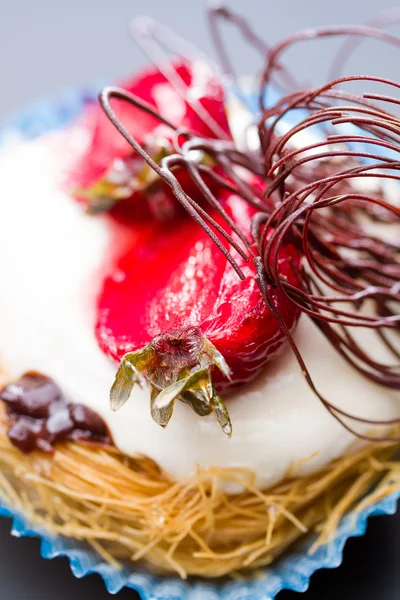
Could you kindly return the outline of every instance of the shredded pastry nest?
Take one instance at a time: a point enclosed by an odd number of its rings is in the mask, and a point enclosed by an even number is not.
[[[4,427],[0,433],[0,494],[4,501],[23,513],[34,523],[45,527],[55,533],[86,541],[107,561],[118,566],[125,562],[142,560],[156,572],[174,572],[185,578],[190,575],[213,577],[228,575],[236,576],[269,564],[299,537],[312,530],[317,532],[316,540],[310,552],[330,538],[345,512],[352,508],[358,510],[400,488],[400,463],[392,458],[400,444],[386,443],[364,446],[337,460],[319,472],[307,477],[295,477],[294,470],[282,483],[262,492],[254,487],[254,475],[249,469],[230,469],[214,467],[198,471],[193,477],[175,483],[152,461],[145,457],[130,458],[113,448],[102,448],[69,442],[58,446],[54,456],[36,452],[25,456],[8,441]],[[223,487],[226,482],[240,486],[243,491],[238,494],[228,494]]]

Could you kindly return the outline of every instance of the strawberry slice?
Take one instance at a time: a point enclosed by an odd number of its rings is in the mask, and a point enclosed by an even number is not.
[[[111,123],[97,104],[88,106],[82,118],[82,122],[90,139],[88,150],[71,172],[69,185],[76,189],[76,197],[92,212],[113,211],[114,216],[129,220],[154,216],[164,218],[176,213],[176,204],[173,200],[169,189],[164,186],[140,157],[135,154],[130,146]],[[169,79],[157,69],[147,70],[134,77],[121,83],[121,87],[153,107],[174,126],[188,129],[205,138],[223,137],[231,139],[224,107],[224,92],[220,81],[205,61],[197,60],[189,61],[183,60],[170,63],[167,73]],[[113,104],[116,115],[138,142],[156,162],[173,151],[172,142],[173,130],[141,109],[116,99]]]
[[[129,248],[120,255],[105,281],[100,298],[96,333],[101,347],[108,355],[121,362],[111,394],[111,406],[115,410],[121,407],[128,399],[135,383],[151,385],[151,414],[157,423],[165,427],[171,417],[175,399],[188,403],[199,415],[214,413],[224,432],[230,435],[232,430],[228,412],[219,394],[256,377],[267,361],[275,357],[282,347],[285,337],[277,321],[264,302],[257,284],[255,266],[235,253],[235,259],[246,277],[242,281],[210,238],[195,222],[182,216],[166,223],[157,221],[133,229]],[[251,219],[256,211],[237,195],[223,191],[219,200],[232,219],[249,237]],[[295,326],[298,315],[296,307],[278,290],[270,288],[268,292],[281,317],[290,329]],[[279,251],[279,273],[295,284],[294,270],[299,267],[299,258],[294,248],[289,243]],[[211,213],[215,220],[222,224],[220,214]]]

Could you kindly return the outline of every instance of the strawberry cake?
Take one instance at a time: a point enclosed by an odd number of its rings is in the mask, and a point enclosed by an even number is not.
[[[400,285],[400,212],[398,198],[400,123],[390,105],[399,104],[397,83],[377,77],[344,77],[311,89],[292,88],[270,104],[266,92],[276,76],[284,77],[280,56],[293,39],[267,51],[265,69],[258,82],[257,110],[251,110],[233,80],[202,56],[181,56],[160,62],[114,87],[108,87],[68,126],[34,140],[8,139],[0,150],[3,200],[0,205],[2,270],[0,297],[0,354],[3,386],[0,392],[0,494],[28,516],[59,534],[84,540],[112,564],[140,560],[157,571],[216,577],[269,564],[301,535],[319,525],[321,543],[330,536],[341,516],[369,493],[386,494],[400,419],[399,322]],[[382,86],[383,93],[357,96],[345,86],[355,80]],[[297,40],[327,34],[319,30],[299,34]],[[156,25],[141,20],[140,33],[145,25],[155,38]],[[214,17],[232,18],[230,12],[216,10]],[[346,28],[332,28],[331,35],[348,34]],[[379,38],[387,35],[371,28],[366,34]]]

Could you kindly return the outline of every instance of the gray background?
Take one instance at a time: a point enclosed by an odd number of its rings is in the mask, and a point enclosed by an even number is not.
[[[144,64],[145,60],[129,39],[126,25],[132,15],[145,13],[172,27],[203,50],[211,53],[202,0],[148,0],[144,3],[137,0],[6,0],[0,0],[0,122],[34,99],[48,96],[64,87],[82,85],[101,80],[112,81]],[[367,536],[349,543],[346,550],[344,565],[335,571],[318,573],[313,579],[310,590],[304,595],[304,599],[351,599],[375,600],[400,598],[400,520],[394,516],[372,520]],[[109,598],[97,575],[80,581],[73,578],[65,558],[50,562],[40,559],[38,540],[18,540],[9,536],[9,521],[0,520],[0,600],[85,600],[92,595],[98,600]],[[259,0],[230,0],[231,7],[246,13],[266,40],[271,43],[296,30],[317,25],[355,23],[369,20],[376,12],[394,5],[370,0],[336,0],[328,3],[318,0],[265,1]],[[287,54],[288,63],[301,81],[321,82],[327,70],[326,58],[337,46],[334,42],[325,41],[298,47]],[[398,57],[394,50],[376,42],[369,42],[360,48],[347,67],[346,73],[378,74],[398,79]],[[225,34],[239,72],[251,71],[258,62],[250,51],[229,28]],[[121,600],[134,597],[133,592],[126,590],[117,595]],[[297,595],[283,592],[279,600],[289,600]]]

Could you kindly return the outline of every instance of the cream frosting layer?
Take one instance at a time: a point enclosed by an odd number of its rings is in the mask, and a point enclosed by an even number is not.
[[[101,279],[100,269],[109,250],[110,234],[106,220],[86,216],[61,188],[60,157],[56,150],[60,143],[59,134],[38,141],[9,143],[0,151],[0,176],[2,196],[0,204],[0,246],[1,266],[0,289],[0,360],[9,377],[17,377],[27,370],[38,370],[54,378],[73,401],[85,404],[97,411],[108,425],[116,445],[126,454],[146,454],[177,479],[192,475],[198,466],[247,467],[256,473],[258,486],[262,488],[280,480],[289,468],[308,458],[299,468],[299,474],[309,473],[348,451],[355,439],[324,408],[308,387],[291,351],[287,349],[280,358],[269,365],[258,379],[226,399],[233,424],[233,437],[227,440],[213,418],[199,418],[185,405],[177,403],[173,418],[165,430],[151,420],[148,391],[136,387],[130,400],[120,411],[113,413],[109,407],[109,391],[117,367],[99,349],[94,335],[95,301]],[[317,385],[330,401],[350,412],[369,418],[392,418],[400,414],[400,394],[374,385],[348,366],[308,318],[302,316],[296,335],[297,341]],[[66,158],[81,152],[85,145],[84,135],[77,129],[76,134],[61,139]],[[376,348],[377,355],[384,359],[384,348]],[[358,425],[360,432],[368,428]]]

